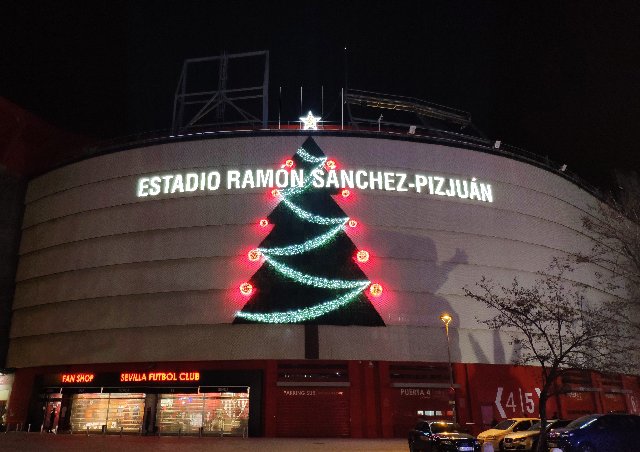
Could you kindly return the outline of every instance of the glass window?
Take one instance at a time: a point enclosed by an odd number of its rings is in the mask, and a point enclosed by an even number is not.
[[[89,394],[76,394],[72,396],[71,415],[70,421],[72,431],[101,431],[104,425],[110,431],[136,432],[141,428],[145,401],[145,394],[133,393],[112,394],[108,393],[93,393]]]
[[[515,422],[516,421],[509,420],[505,420],[500,422],[495,426],[492,428],[499,430],[508,430]]]
[[[161,394],[156,417],[156,423],[163,433],[176,433],[180,432],[184,434],[197,433],[202,426],[203,432],[218,435],[241,436],[246,435],[249,417],[249,393],[216,393],[194,394]]]
[[[601,415],[595,414],[597,415],[589,415],[581,417],[569,423],[566,427],[568,430],[587,427],[597,420]]]
[[[462,432],[461,428],[458,424],[450,422],[432,422],[431,427],[433,433],[456,432]]]
[[[514,431],[521,431],[526,430],[531,426],[532,422],[530,421],[523,421],[519,423],[518,424],[514,429]]]

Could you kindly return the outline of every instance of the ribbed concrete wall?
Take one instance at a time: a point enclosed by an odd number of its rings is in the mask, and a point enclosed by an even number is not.
[[[140,176],[212,169],[274,168],[295,152],[308,136],[283,136],[277,137],[223,138],[158,145],[96,157],[50,172],[31,182],[28,189],[13,314],[8,366],[19,367],[68,363],[279,358],[304,358],[304,327],[297,325],[229,325],[246,300],[238,294],[238,285],[252,276],[258,266],[246,262],[246,252],[260,243],[264,234],[254,223],[271,212],[277,202],[261,189],[223,190],[137,198],[135,185]],[[344,168],[416,173],[478,180],[492,185],[493,203],[407,191],[357,190],[348,200],[336,200],[348,215],[359,220],[361,227],[349,233],[356,246],[370,250],[373,259],[361,267],[370,280],[383,282],[385,294],[373,302],[387,325],[381,328],[320,326],[320,359],[418,360],[446,361],[446,348],[439,314],[446,310],[452,314],[455,361],[509,363],[511,356],[507,338],[482,329],[474,318],[489,315],[462,295],[462,287],[474,284],[483,275],[507,282],[515,276],[529,282],[554,256],[591,248],[589,241],[581,234],[580,219],[595,200],[587,193],[557,175],[509,158],[434,144],[370,138],[317,136],[315,142]],[[588,270],[575,272],[570,277],[594,286],[593,294],[601,296]]]

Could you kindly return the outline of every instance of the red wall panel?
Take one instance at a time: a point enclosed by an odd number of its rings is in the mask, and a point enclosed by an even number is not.
[[[477,433],[490,427],[491,422],[507,418],[518,417],[539,417],[539,394],[542,383],[540,368],[528,366],[476,364],[467,364],[467,381],[469,409],[474,423],[472,430]],[[547,402],[547,412],[549,417],[557,410],[557,404],[553,398]],[[493,414],[493,418],[489,420],[487,414]],[[483,417],[483,406],[485,412]]]
[[[350,392],[348,387],[320,387],[302,386],[300,387],[282,387],[278,389],[277,436],[286,437],[350,437]]]

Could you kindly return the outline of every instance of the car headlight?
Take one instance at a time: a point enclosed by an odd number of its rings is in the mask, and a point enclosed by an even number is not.
[[[441,444],[450,445],[454,443],[450,440],[440,440]]]
[[[519,437],[517,438],[513,438],[512,442],[525,442],[526,440],[526,438],[524,437]]]

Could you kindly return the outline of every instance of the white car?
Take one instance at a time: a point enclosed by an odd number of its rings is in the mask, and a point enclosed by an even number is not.
[[[503,446],[505,451],[520,450],[532,451],[536,449],[537,443],[539,439],[541,423],[536,421],[529,429],[522,431],[507,434],[504,438]],[[553,420],[547,420],[546,430],[548,431],[552,429],[566,426],[571,421],[565,420],[551,419]]]
[[[524,431],[530,428],[535,422],[540,420],[537,418],[510,418],[500,422],[491,429],[482,432],[477,436],[477,440],[482,444],[489,443],[493,445],[494,450],[504,450],[504,440],[505,436],[511,433]]]

